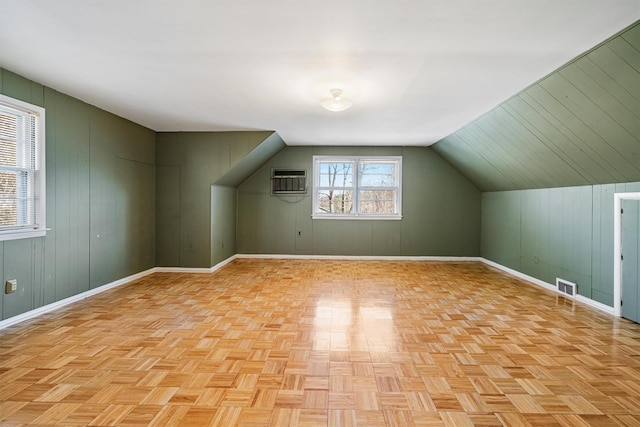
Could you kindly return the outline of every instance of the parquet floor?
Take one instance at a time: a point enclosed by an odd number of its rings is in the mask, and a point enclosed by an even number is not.
[[[640,325],[614,318],[504,274],[482,264],[384,261],[274,260],[237,259],[214,274],[157,273],[38,318],[0,331],[0,424],[36,426],[119,425],[254,426],[640,426]]]

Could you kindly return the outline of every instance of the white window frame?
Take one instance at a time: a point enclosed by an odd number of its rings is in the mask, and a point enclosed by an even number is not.
[[[35,223],[26,225],[6,226],[0,227],[0,241],[46,236],[46,199],[45,194],[46,190],[45,175],[45,108],[35,105],[0,94],[0,105],[32,115],[37,117],[35,129],[36,137],[36,157],[35,168],[29,169],[34,173],[35,196],[35,203],[32,205],[35,210]]]
[[[398,220],[402,219],[402,156],[313,156],[313,164],[312,219],[319,219],[381,220]],[[319,165],[326,162],[341,163],[352,163],[354,168],[353,179],[353,185],[349,187],[353,190],[353,213],[324,213],[319,211],[318,202],[318,192],[332,188],[320,186],[320,170]],[[360,164],[364,162],[395,162],[395,187],[366,187],[360,185],[361,179],[361,171]],[[382,214],[360,213],[360,192],[364,190],[388,190],[393,188],[397,195],[396,199],[395,214]],[[334,186],[333,188],[342,188]]]

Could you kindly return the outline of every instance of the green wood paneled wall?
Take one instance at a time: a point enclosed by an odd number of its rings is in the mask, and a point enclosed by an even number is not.
[[[47,226],[51,228],[46,237],[0,242],[0,270],[2,281],[14,278],[18,280],[18,291],[11,294],[2,293],[1,318],[5,319],[153,267],[155,258],[155,132],[31,81],[6,70],[0,69],[0,93],[45,107],[46,111],[46,166]]]
[[[554,285],[556,276],[578,284],[578,294],[613,307],[613,251],[614,193],[619,192],[640,192],[640,182],[630,183],[482,193],[481,232],[481,256],[485,258]]]
[[[212,238],[211,229],[212,216],[211,203],[211,186],[233,168],[238,165],[243,170],[244,159],[256,150],[274,155],[260,146],[267,140],[272,141],[273,132],[160,132],[156,136],[157,192],[156,233],[157,239],[156,266],[207,268],[212,266],[213,260],[218,258],[218,250],[212,251],[211,242]],[[235,205],[228,207],[223,217],[235,217]],[[252,167],[258,167],[270,157],[266,157]],[[251,172],[241,171],[240,175]]]
[[[458,131],[435,144],[433,148],[484,191],[493,191],[558,187],[640,181],[640,24],[636,24],[617,36],[543,79]]]
[[[430,148],[418,147],[287,147],[240,186],[238,193],[238,218],[236,248],[238,253],[385,256],[401,255],[408,256],[477,256],[479,252],[479,227],[480,193],[474,185],[455,170]],[[311,215],[312,203],[310,182],[308,194],[303,196],[270,196],[270,168],[306,169],[311,180],[313,155],[403,155],[403,219],[392,221],[342,220],[312,220]]]
[[[236,254],[235,246],[236,228],[237,188],[233,187],[213,185],[211,188],[211,255],[210,266],[214,266],[223,261]]]

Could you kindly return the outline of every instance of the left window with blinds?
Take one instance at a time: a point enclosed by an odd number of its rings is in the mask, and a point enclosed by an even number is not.
[[[0,241],[41,236],[46,235],[45,174],[45,109],[4,95],[0,95]]]

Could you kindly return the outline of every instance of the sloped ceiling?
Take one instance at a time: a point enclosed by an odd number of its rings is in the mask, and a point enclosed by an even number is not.
[[[500,105],[488,113],[435,144],[433,148],[484,191],[495,191],[640,181],[640,22],[624,32],[563,67]]]
[[[230,168],[228,172],[218,179],[215,183],[217,185],[237,187],[271,158],[286,147],[286,145],[280,136],[275,131],[262,142],[252,150],[237,163]]]
[[[334,0],[312,1],[270,0],[120,0],[98,1],[76,0],[0,0],[0,65],[4,68],[157,131],[220,131],[253,130],[277,131],[288,145],[430,145],[470,122],[537,80],[640,19],[640,0]],[[335,86],[354,102],[352,108],[339,114],[321,109],[320,103]]]

